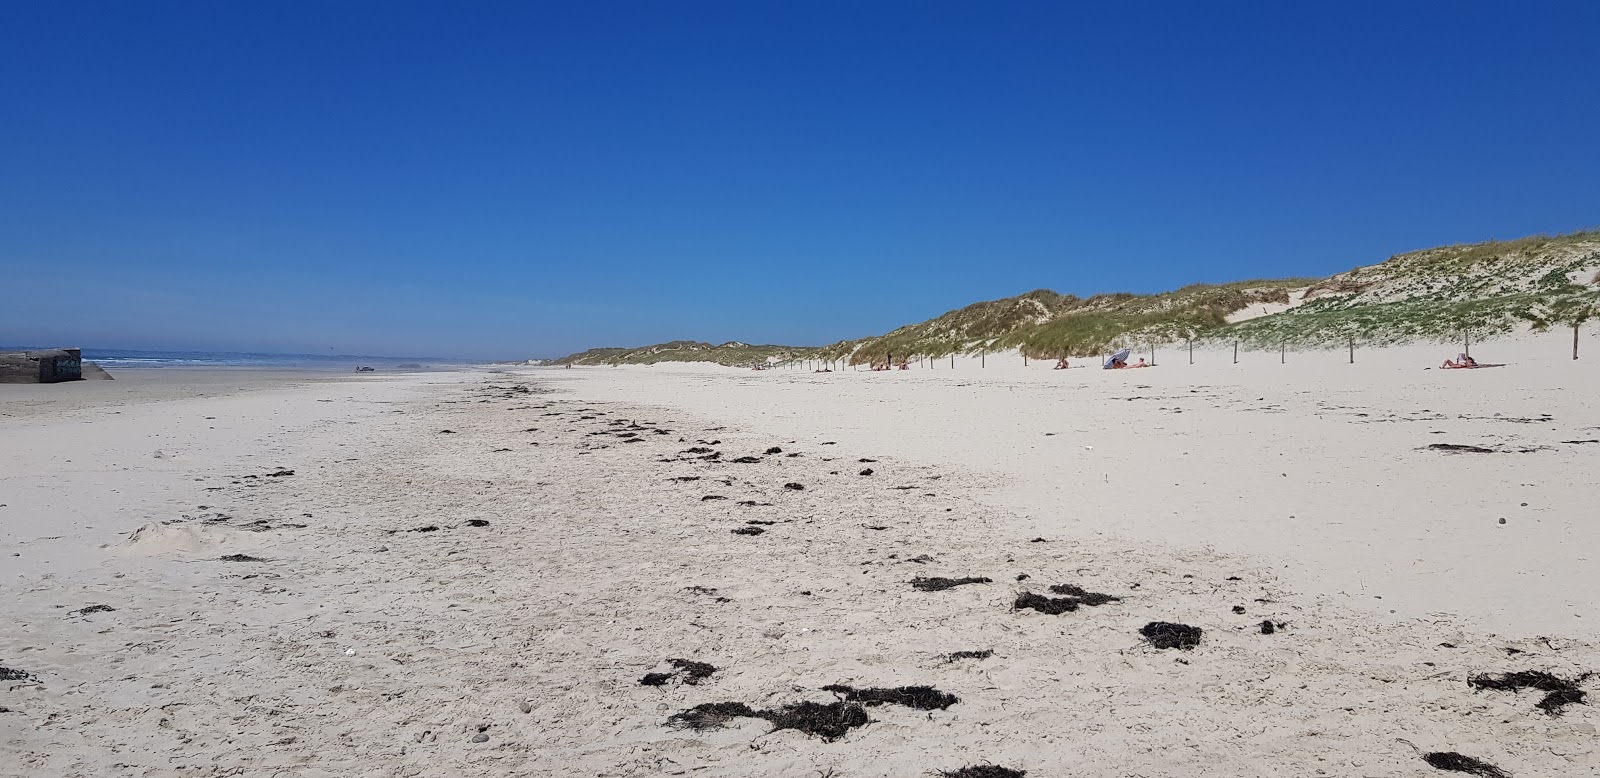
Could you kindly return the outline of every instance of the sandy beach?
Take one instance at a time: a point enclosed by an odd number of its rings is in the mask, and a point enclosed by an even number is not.
[[[8,629],[0,634],[0,774],[30,776],[915,776],[991,763],[1041,776],[1442,775],[1423,756],[1457,751],[1518,775],[1597,775],[1595,708],[1541,692],[1474,689],[1469,676],[1534,670],[1573,680],[1600,666],[1592,478],[1600,457],[1599,362],[1561,360],[1560,348],[1527,338],[1474,350],[1517,354],[1514,369],[1439,372],[1447,347],[1297,354],[1159,354],[1156,370],[1055,370],[998,356],[895,373],[766,371],[697,367],[540,369],[306,380],[265,376],[225,392],[151,387],[84,400],[0,398],[0,538]],[[1140,632],[1155,621],[1200,628],[1194,646],[1161,648],[1168,631]],[[927,686],[911,695],[869,691]]]

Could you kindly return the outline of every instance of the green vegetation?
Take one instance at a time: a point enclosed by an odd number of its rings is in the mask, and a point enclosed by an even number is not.
[[[1380,264],[1340,274],[1308,288],[1305,304],[1279,314],[1248,321],[1208,333],[1214,339],[1240,341],[1251,347],[1276,347],[1281,344],[1298,347],[1338,346],[1353,338],[1363,342],[1453,341],[1470,331],[1475,339],[1508,333],[1523,326],[1542,331],[1553,326],[1574,326],[1600,316],[1600,287],[1595,273],[1600,267],[1600,232],[1591,231],[1555,236],[1536,236],[1513,241],[1451,246],[1398,255]]]
[[[939,357],[954,353],[1018,349],[1034,359],[1098,355],[1121,346],[1182,339],[1225,325],[1228,315],[1254,304],[1290,302],[1290,292],[1316,282],[1312,278],[1269,281],[1261,280],[1218,285],[1199,284],[1157,295],[1103,294],[1085,299],[1041,289],[1015,297],[974,304],[919,324],[903,327],[881,337],[845,342],[820,349],[817,355],[824,359],[839,359],[858,364],[884,360],[886,356]]]
[[[1155,295],[1116,293],[1083,298],[1042,289],[1009,298],[981,302],[878,336],[846,341],[819,348],[679,341],[636,349],[594,349],[557,360],[557,364],[648,364],[665,361],[707,361],[730,366],[753,366],[807,359],[866,364],[894,355],[895,360],[1014,349],[1036,359],[1095,356],[1120,348],[1191,340],[1216,343],[1239,341],[1249,348],[1342,346],[1352,337],[1361,342],[1454,341],[1470,330],[1475,341],[1524,327],[1540,330],[1600,320],[1600,230],[1444,247],[1397,255],[1377,265],[1359,268],[1324,279],[1255,280],[1216,285],[1198,284]]]
[[[811,350],[803,348],[768,345],[752,345],[734,341],[718,345],[692,341],[674,341],[666,343],[632,349],[620,348],[597,348],[570,355],[554,361],[557,365],[598,365],[653,364],[661,362],[711,362],[727,366],[750,367],[794,359]]]

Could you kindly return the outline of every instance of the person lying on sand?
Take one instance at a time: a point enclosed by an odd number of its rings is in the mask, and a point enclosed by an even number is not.
[[[1069,364],[1067,358],[1060,358],[1053,369],[1059,370],[1062,369],[1069,369]]]
[[[1140,358],[1136,364],[1132,365],[1127,364],[1124,359],[1113,359],[1110,363],[1105,366],[1105,369],[1132,369],[1152,367],[1152,365],[1147,364],[1145,358]]]
[[[1463,353],[1458,355],[1457,360],[1453,361],[1448,359],[1443,362],[1440,369],[1466,369],[1475,368],[1479,365],[1473,358]]]

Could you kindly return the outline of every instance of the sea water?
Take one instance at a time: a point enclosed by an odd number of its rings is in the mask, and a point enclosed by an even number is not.
[[[403,366],[435,369],[465,365],[467,360],[432,357],[394,357],[388,356],[295,354],[195,351],[158,351],[94,348],[82,347],[82,359],[108,369],[183,367],[249,367],[291,369],[319,369],[351,371],[358,366],[370,366],[382,369],[395,369]],[[20,347],[0,346],[0,351],[34,350],[38,347]]]

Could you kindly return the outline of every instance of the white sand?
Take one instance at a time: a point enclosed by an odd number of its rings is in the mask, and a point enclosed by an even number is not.
[[[883,374],[687,369],[528,369],[518,375],[440,374],[317,384],[121,405],[95,401],[0,417],[0,542],[5,598],[0,664],[37,677],[0,686],[0,776],[917,775],[991,760],[1044,776],[1431,775],[1413,748],[1463,751],[1523,776],[1600,773],[1595,708],[1576,704],[1555,718],[1534,707],[1542,693],[1472,692],[1468,672],[1538,669],[1570,675],[1598,668],[1591,515],[1600,445],[1559,442],[1600,437],[1596,365],[1522,350],[1518,370],[1420,371],[1450,350],[1358,352],[1355,367],[1333,354],[1250,355],[1236,368],[1226,355],[1160,355],[1161,368],[1126,372],[966,365]],[[830,702],[825,684],[934,686],[962,700],[945,711],[869,707],[872,723],[830,743],[747,718],[701,733],[664,726],[668,715],[698,703],[738,701],[761,709],[802,700]],[[1017,594],[1059,582],[1122,596],[1122,601],[1054,616],[1008,608]],[[1158,651],[1140,643],[1138,627],[1156,619],[1203,627],[1198,649]],[[707,661],[722,669],[700,685],[639,686],[673,656]],[[995,580],[936,593],[912,590],[913,576],[986,576]],[[1537,451],[1455,455],[1418,450],[1435,441]],[[716,440],[723,462],[669,461],[700,440]],[[614,434],[619,418],[639,421],[638,444]],[[981,648],[992,658],[944,662],[943,653]],[[266,562],[219,562],[237,552]],[[1262,618],[1285,626],[1262,636]]]

